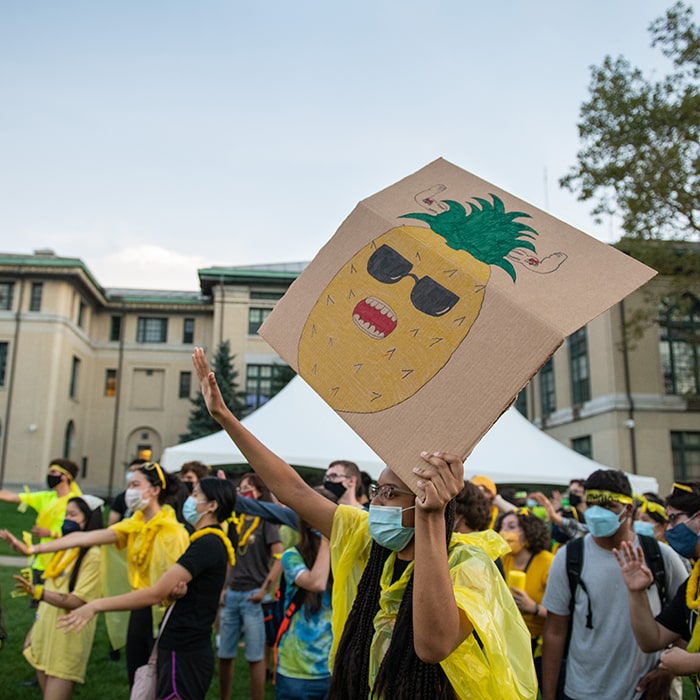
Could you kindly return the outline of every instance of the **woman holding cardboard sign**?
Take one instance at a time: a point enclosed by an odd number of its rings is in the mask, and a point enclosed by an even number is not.
[[[415,495],[390,468],[382,471],[368,511],[335,505],[309,487],[293,469],[256,439],[227,409],[203,351],[197,347],[192,358],[209,412],[224,428],[251,465],[274,490],[278,498],[329,539],[335,584],[333,594],[332,698],[401,697],[438,698],[535,698],[537,692],[527,630],[508,590],[487,554],[452,538],[454,499],[463,486],[463,464],[457,456],[438,452],[423,452],[424,466],[413,469],[418,477]]]

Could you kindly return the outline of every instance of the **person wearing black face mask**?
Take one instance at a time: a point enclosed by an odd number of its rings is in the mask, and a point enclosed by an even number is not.
[[[16,575],[16,587],[38,602],[37,618],[32,630],[31,639],[23,653],[28,663],[35,668],[38,682],[45,698],[71,698],[75,683],[83,683],[92,645],[95,627],[94,623],[77,634],[67,635],[56,627],[56,619],[100,596],[102,590],[99,547],[69,549],[55,555],[45,569],[43,583],[35,585]],[[92,496],[71,497],[67,503],[62,528],[63,534],[100,528],[102,524],[102,500]],[[18,540],[6,531],[0,531],[0,537],[12,544]]]
[[[28,507],[36,511],[37,516],[31,533],[42,543],[62,536],[61,530],[65,515],[67,503],[71,497],[80,496],[81,492],[76,482],[78,467],[73,461],[57,458],[51,460],[47,471],[46,482],[48,490],[32,491],[18,494],[4,489],[0,490],[0,501],[15,503],[19,504],[19,509],[24,511]],[[32,565],[32,583],[37,584],[41,583],[43,570],[51,560],[51,555],[41,555],[36,557]],[[37,601],[32,601],[31,607],[37,608]]]
[[[328,468],[324,477],[323,486],[334,495],[337,499],[338,504],[351,506],[361,508],[362,506],[358,499],[358,484],[361,490],[361,474],[357,465],[353,462],[345,460],[338,460],[331,463]]]

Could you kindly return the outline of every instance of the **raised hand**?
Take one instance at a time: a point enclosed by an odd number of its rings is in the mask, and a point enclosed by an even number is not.
[[[624,541],[620,544],[620,549],[613,549],[613,553],[621,569],[624,581],[628,589],[633,592],[646,590],[653,582],[653,575],[646,565],[642,549],[638,545],[635,549],[634,544]]]
[[[201,392],[208,410],[211,416],[216,419],[228,410],[223,399],[214,374],[210,367],[203,349],[198,347],[194,349],[192,357],[193,365],[200,383]]]
[[[29,554],[29,549],[23,542],[19,540],[7,530],[0,530],[0,539],[4,540],[8,544],[16,551],[21,554],[28,556]]]
[[[441,452],[422,452],[421,456],[427,464],[412,470],[419,478],[416,484],[417,495],[416,506],[425,512],[443,511],[447,503],[458,495],[463,487],[463,462],[458,456]]]
[[[13,575],[13,578],[18,582],[15,584],[15,588],[22,593],[27,595],[33,596],[34,592],[34,585],[30,581],[26,580],[23,576],[19,575]]]

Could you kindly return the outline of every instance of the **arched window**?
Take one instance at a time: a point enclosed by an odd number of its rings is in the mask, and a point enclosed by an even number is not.
[[[64,438],[63,455],[63,459],[71,459],[71,453],[74,441],[75,429],[75,424],[71,419],[66,426]]]
[[[676,303],[666,303],[662,305],[659,322],[660,330],[660,353],[666,394],[687,395],[700,395],[700,360],[698,346],[700,342],[700,301],[692,294],[686,294]]]

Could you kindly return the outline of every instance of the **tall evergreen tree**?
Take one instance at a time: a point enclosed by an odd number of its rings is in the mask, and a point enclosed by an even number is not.
[[[235,356],[231,356],[229,340],[225,340],[218,346],[213,359],[212,367],[217,379],[225,403],[236,417],[243,417],[245,410],[244,392],[239,391],[237,381],[238,372],[234,367]],[[181,441],[188,441],[209,435],[220,430],[218,423],[210,416],[205,404],[201,391],[198,391],[196,397],[191,400],[193,407],[189,417],[187,426],[188,432],[179,436]]]

